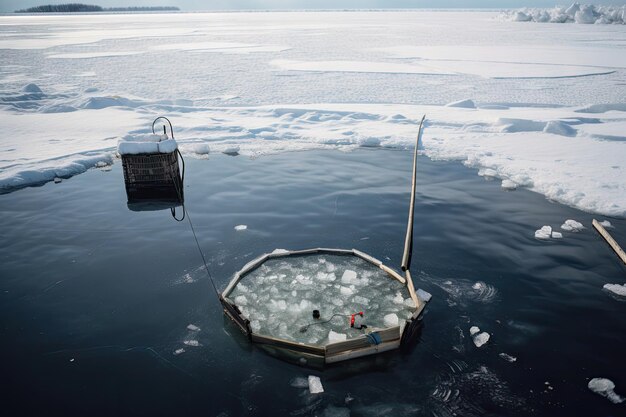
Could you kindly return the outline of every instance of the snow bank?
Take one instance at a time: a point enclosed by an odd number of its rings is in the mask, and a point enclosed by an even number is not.
[[[581,5],[578,3],[574,3],[566,8],[562,7],[558,7],[550,9],[528,8],[506,12],[500,16],[505,20],[520,22],[561,23],[598,24],[626,24],[626,6]]]

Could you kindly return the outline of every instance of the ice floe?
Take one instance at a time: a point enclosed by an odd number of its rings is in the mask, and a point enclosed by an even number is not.
[[[189,324],[187,327],[188,330],[197,332],[201,330],[200,327],[197,326],[193,324]]]
[[[480,328],[476,326],[472,326],[469,331],[473,341],[476,347],[480,347],[484,345],[489,341],[490,337],[489,333],[485,332],[481,332]]]
[[[546,225],[535,231],[535,238],[539,239],[543,239],[543,240],[551,238],[552,233],[552,229],[551,226]]]
[[[242,231],[247,230],[248,226],[246,225],[238,225],[233,228],[237,231]]]
[[[510,355],[506,353],[501,353],[500,352],[499,357],[508,362],[512,363],[517,361],[517,358],[514,356]]]
[[[614,392],[615,386],[614,382],[609,379],[605,378],[593,378],[588,382],[588,387],[591,391],[607,398],[612,402],[617,404],[625,401],[626,399]]]
[[[608,283],[603,286],[604,289],[609,291],[614,294],[622,297],[626,297],[626,284],[622,285],[618,284],[612,284]]]

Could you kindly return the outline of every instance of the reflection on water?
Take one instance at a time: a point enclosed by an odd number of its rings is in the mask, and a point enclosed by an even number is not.
[[[172,222],[159,211],[132,211],[118,163],[109,173],[95,170],[62,182],[0,195],[2,246],[0,253],[0,326],[2,370],[10,382],[6,390],[6,407],[19,407],[24,415],[60,414],[83,415],[97,409],[103,414],[124,414],[132,408],[140,414],[275,415],[530,415],[619,415],[620,407],[586,389],[590,377],[612,378],[618,394],[626,394],[626,367],[623,362],[626,303],[615,300],[601,288],[606,283],[623,283],[624,268],[590,226],[576,234],[564,232],[562,240],[546,242],[534,239],[534,231],[543,225],[557,227],[570,218],[589,226],[594,216],[552,203],[524,190],[507,192],[459,164],[434,162],[420,157],[413,265],[415,283],[434,295],[424,314],[419,342],[411,349],[358,359],[319,370],[302,368],[265,354],[247,341],[223,314],[206,275],[187,222]],[[354,247],[395,266],[400,264],[406,220],[411,152],[379,150],[350,152],[303,152],[252,159],[222,156],[188,162],[184,188],[185,202],[218,289],[223,289],[236,271],[253,258],[276,248]],[[326,392],[315,396],[293,381],[311,374],[320,376]],[[474,325],[491,336],[488,343],[477,349],[468,330]],[[618,242],[626,242],[626,221],[612,218],[612,234]],[[235,231],[234,226],[247,224],[245,231]],[[509,363],[502,354],[518,359]]]

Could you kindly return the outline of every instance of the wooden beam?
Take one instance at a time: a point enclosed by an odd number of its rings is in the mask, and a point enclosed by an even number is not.
[[[411,275],[409,270],[405,271],[406,278],[406,282],[408,290],[412,300],[414,301],[416,308],[420,308],[420,303],[419,299],[416,294],[414,286]]]
[[[392,277],[399,281],[400,283],[404,285],[406,284],[406,280],[399,274],[395,271],[389,267],[383,264],[379,265],[380,269],[381,269]]]
[[[415,204],[417,165],[417,159],[420,136],[421,138],[423,123],[425,118],[425,114],[420,123],[414,152],[412,176],[411,191],[409,211],[408,216],[407,229],[405,239],[405,243],[401,267],[403,271],[410,269],[413,241],[414,206]]]
[[[626,254],[620,246],[597,220],[593,219],[592,224],[599,233],[606,241],[615,252],[625,265],[626,263]]]

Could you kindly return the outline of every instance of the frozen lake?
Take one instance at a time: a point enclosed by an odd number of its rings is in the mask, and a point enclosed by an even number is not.
[[[6,406],[26,414],[122,414],[134,409],[138,414],[281,415],[555,415],[618,415],[622,408],[586,388],[592,378],[611,378],[617,395],[626,395],[623,359],[626,301],[602,288],[605,283],[624,284],[624,268],[590,225],[592,218],[611,220],[613,236],[626,247],[626,27],[622,25],[581,25],[502,21],[495,12],[325,12],[44,16],[0,16],[0,122],[5,133],[0,141],[0,227],[3,245],[0,254],[2,371],[9,381]],[[277,248],[340,247],[360,249],[393,266],[400,263],[408,202],[411,150],[422,114],[428,115],[418,170],[414,266],[415,284],[433,294],[420,341],[411,352],[392,352],[319,371],[305,369],[272,358],[250,345],[224,316],[213,295],[187,224],[174,222],[168,211],[136,212],[127,210],[121,166],[114,152],[122,136],[147,133],[155,116],[168,115],[187,163],[185,198],[218,288],[223,289],[234,273],[254,257]],[[326,391],[318,396],[308,394],[306,376],[319,375]],[[534,233],[547,225],[563,237],[537,240]],[[491,336],[485,346],[476,347],[473,325]],[[570,218],[586,227],[577,233],[560,228]],[[237,158],[221,154],[237,150]]]

